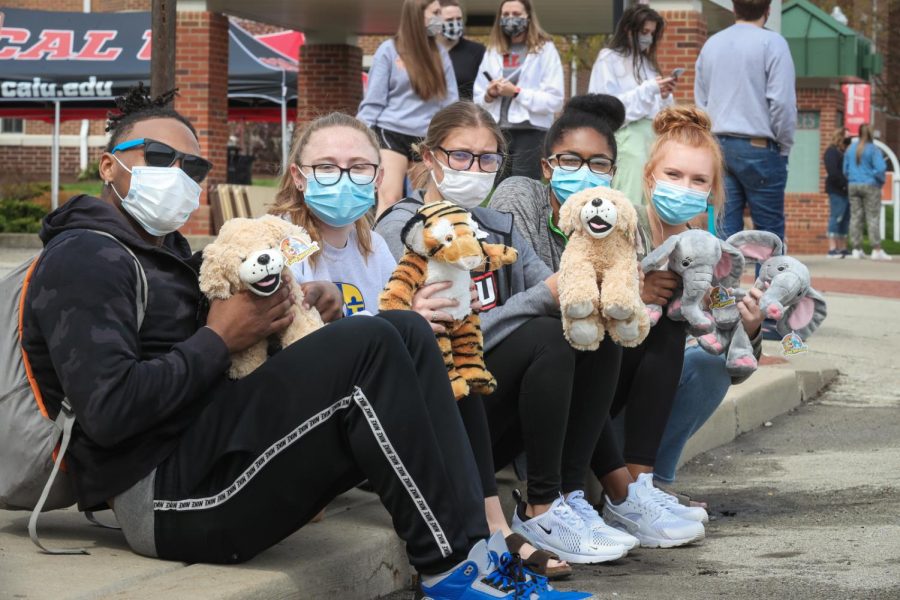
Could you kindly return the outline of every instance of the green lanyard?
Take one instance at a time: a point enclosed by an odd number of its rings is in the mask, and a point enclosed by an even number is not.
[[[552,218],[552,211],[548,216],[548,226],[551,232],[555,233],[563,239],[567,244],[568,238],[565,233],[564,233],[553,223]]]

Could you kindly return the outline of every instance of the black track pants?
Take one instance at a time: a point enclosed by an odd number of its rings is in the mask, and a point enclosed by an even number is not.
[[[499,469],[508,464],[524,448],[527,457],[528,499],[530,503],[550,503],[562,493],[583,489],[591,454],[609,414],[623,351],[608,338],[594,352],[580,352],[573,349],[564,338],[560,319],[552,317],[538,317],[525,323],[486,355],[486,364],[499,383],[494,394],[485,397],[485,405],[493,443],[495,464]]]
[[[405,541],[411,564],[423,573],[442,572],[464,559],[473,542],[488,535],[478,474],[434,336],[426,322],[413,312],[342,319],[282,350],[246,378],[236,381],[222,380],[209,394],[208,405],[182,437],[174,453],[157,468],[154,507],[157,552],[161,558],[193,562],[233,563],[247,560],[299,529],[335,497],[365,478],[370,481],[391,515],[396,532]]]
[[[625,408],[625,425],[624,458],[612,423],[607,420],[591,461],[591,468],[598,478],[628,463],[653,466],[660,443],[668,421],[683,366],[685,338],[685,323],[673,321],[664,315],[639,347],[623,349],[619,381],[611,411],[613,419]]]

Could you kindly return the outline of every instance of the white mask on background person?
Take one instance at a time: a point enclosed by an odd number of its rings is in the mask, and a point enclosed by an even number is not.
[[[128,194],[123,198],[110,180],[108,183],[121,202],[123,209],[152,236],[164,236],[175,231],[185,224],[192,214],[199,206],[201,187],[179,167],[162,167],[136,166],[130,169],[123,164],[116,156],[112,155],[123,168],[131,174],[131,181]]]
[[[438,182],[432,169],[431,176],[443,198],[466,209],[470,209],[481,205],[491,192],[498,173],[487,173],[475,171],[458,171],[442,164],[443,180]]]
[[[652,46],[653,42],[653,34],[639,34],[638,41],[639,47],[641,51],[646,51]]]
[[[426,32],[429,37],[435,37],[442,33],[444,23],[442,18],[438,16],[432,16],[429,20],[426,26]]]

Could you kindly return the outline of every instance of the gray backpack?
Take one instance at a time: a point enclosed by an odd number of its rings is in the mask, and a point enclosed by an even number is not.
[[[56,419],[50,418],[21,342],[25,300],[31,276],[40,260],[39,256],[20,265],[0,281],[0,319],[11,325],[0,338],[0,509],[32,511],[28,526],[31,539],[39,547],[49,554],[88,554],[84,549],[47,549],[37,536],[37,519],[42,511],[69,507],[77,501],[68,475],[57,477],[70,441],[76,415],[66,398]],[[134,253],[115,237],[102,231],[84,230],[108,237],[122,246],[133,257],[137,276],[137,324],[141,326],[146,308],[148,287],[145,273]]]

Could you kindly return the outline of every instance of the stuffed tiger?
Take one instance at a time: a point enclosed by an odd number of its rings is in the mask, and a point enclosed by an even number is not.
[[[449,202],[443,201],[422,206],[401,231],[401,239],[407,249],[379,298],[379,310],[411,310],[413,296],[421,286],[436,282],[451,281],[451,287],[432,296],[457,299],[457,306],[446,309],[454,320],[446,326],[446,332],[436,334],[455,397],[460,399],[471,392],[489,394],[496,388],[496,381],[485,367],[483,356],[483,338],[478,315],[471,312],[470,271],[492,271],[517,260],[517,250],[501,244],[487,244],[481,241],[487,234],[480,231],[472,216],[467,210]]]

